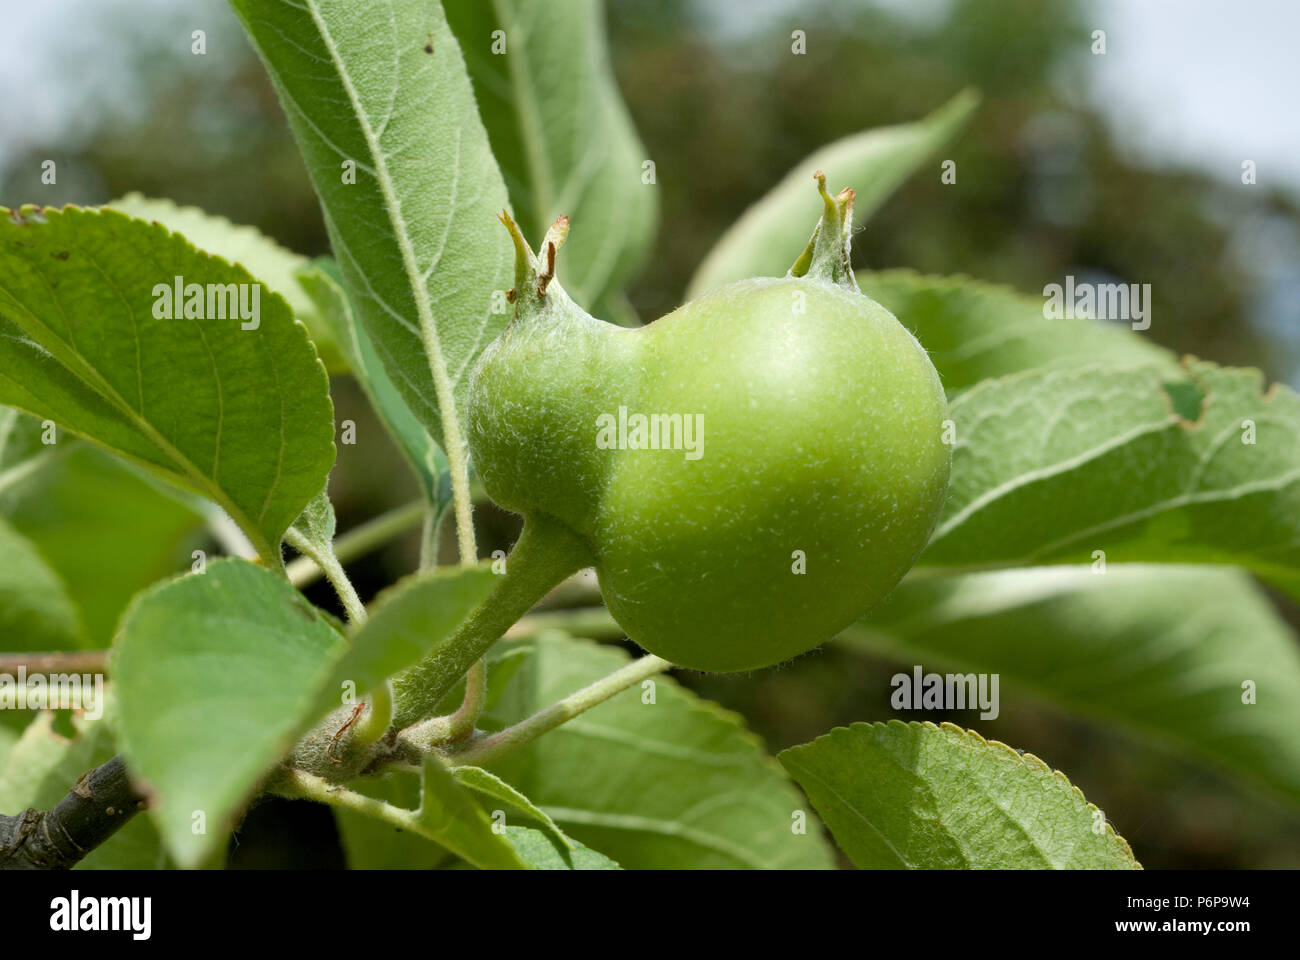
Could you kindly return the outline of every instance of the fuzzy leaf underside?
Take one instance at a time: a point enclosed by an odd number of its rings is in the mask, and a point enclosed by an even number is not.
[[[511,286],[512,249],[495,216],[507,205],[506,190],[483,128],[459,48],[436,0],[376,0],[362,4],[339,0],[268,4],[252,0],[231,1],[271,76],[319,196],[334,252],[349,290],[351,302],[388,375],[415,416],[443,448],[460,429],[457,408],[476,357],[507,323],[504,291]]]
[[[462,46],[484,123],[511,197],[516,219],[529,242],[537,243],[557,216],[567,215],[571,223],[559,269],[566,292],[583,307],[594,311],[606,295],[618,291],[647,250],[657,224],[657,186],[642,182],[643,162],[648,159],[620,96],[608,59],[601,0],[578,0],[546,4],[515,0],[451,0],[446,5],[448,19]]]
[[[451,502],[449,467],[445,454],[424,425],[414,414],[388,376],[366,330],[356,321],[342,276],[333,260],[320,259],[297,273],[300,284],[316,304],[322,318],[373,408],[411,464],[426,500],[437,517]]]
[[[1280,384],[1265,393],[1261,372],[1187,361],[1188,382],[1195,395],[1167,382],[1160,368],[1093,368],[1033,371],[987,381],[957,397],[949,409],[956,432],[949,497],[920,565],[966,568],[1068,563],[1180,562],[1241,565],[1300,598],[1300,397]]]
[[[1300,803],[1300,654],[1294,633],[1248,574],[1233,568],[1116,564],[1100,574],[1092,567],[1046,567],[908,580],[838,641],[927,670],[999,675],[1004,713],[1023,702],[1018,693],[1160,744],[1224,770],[1293,803]]]
[[[863,293],[886,306],[925,347],[949,397],[984,380],[1035,368],[1081,367],[1103,363],[1116,366],[1152,365],[1178,380],[1186,377],[1173,354],[1122,325],[1089,318],[1048,319],[1043,316],[1043,299],[966,277],[924,276],[909,270],[857,271],[856,278]]]

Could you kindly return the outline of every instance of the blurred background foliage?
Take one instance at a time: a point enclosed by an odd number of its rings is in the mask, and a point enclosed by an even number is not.
[[[864,128],[918,119],[965,86],[978,86],[986,99],[965,133],[939,158],[957,161],[957,186],[940,185],[937,162],[898,190],[854,241],[859,264],[974,276],[1035,293],[1064,276],[1152,284],[1152,339],[1225,364],[1261,366],[1270,378],[1296,382],[1297,300],[1294,284],[1300,205],[1294,192],[1266,184],[1243,190],[1233,169],[1225,176],[1133,156],[1082,89],[1091,68],[1089,4],[1072,0],[955,0],[923,18],[902,15],[899,5],[832,1],[766,6],[755,27],[732,29],[727,17],[750,17],[747,5],[684,0],[613,0],[608,9],[612,61],[625,98],[656,168],[662,216],[658,242],[627,293],[645,321],[675,308],[699,260],[737,216],[818,145]],[[89,98],[63,122],[13,135],[0,155],[0,203],[103,203],[135,189],[255,225],[291,249],[313,256],[329,252],[319,207],[267,77],[223,3],[190,3],[146,23],[125,3],[86,6],[86,32],[99,38],[82,56],[111,47],[113,75],[128,74],[130,96]],[[1229,781],[1162,751],[1080,723],[1004,689],[998,720],[916,713],[911,719],[948,719],[1036,754],[1061,770],[1107,813],[1147,867],[1279,867],[1300,865],[1300,820]],[[741,712],[773,751],[811,739],[837,724],[891,717],[889,678],[899,667],[830,645],[791,664],[742,677],[681,676],[695,690]],[[415,484],[350,380],[335,378],[337,418],[357,421],[359,446],[341,447],[331,486],[342,530],[417,496]],[[295,819],[272,802],[253,809],[231,857],[235,866],[338,865],[327,816]],[[349,566],[364,597],[415,567],[414,535]],[[517,522],[486,504],[480,511],[482,553],[509,546]],[[79,545],[76,561],[86,568],[112,567],[114,546]],[[191,55],[190,30],[207,30],[207,56]],[[188,565],[189,542],[169,543],[176,570]],[[807,31],[807,54],[790,55],[791,30]],[[41,184],[41,161],[58,163],[58,184]],[[332,593],[318,585],[309,596],[332,607]],[[1279,259],[1292,265],[1289,281],[1272,268]],[[29,524],[44,522],[33,504]]]

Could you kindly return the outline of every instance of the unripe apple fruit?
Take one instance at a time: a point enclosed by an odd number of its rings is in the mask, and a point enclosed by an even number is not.
[[[633,641],[678,665],[706,671],[741,671],[775,664],[814,648],[862,616],[904,576],[931,536],[947,487],[952,452],[941,438],[947,406],[939,378],[924,349],[887,309],[859,292],[848,262],[852,191],[830,198],[819,176],[824,212],[808,248],[787,277],[745,280],[719,288],[642,328],[626,329],[599,321],[577,308],[554,278],[555,254],[568,224],[559,220],[543,245],[540,263],[511,226],[519,259],[513,321],[476,364],[468,396],[468,438],[473,462],[490,497],[510,511],[555,520],[587,544],[608,610]]]

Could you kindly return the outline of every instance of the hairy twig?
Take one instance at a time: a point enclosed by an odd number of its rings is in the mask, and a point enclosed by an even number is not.
[[[426,507],[423,501],[415,501],[381,515],[356,527],[340,536],[334,543],[334,552],[340,562],[345,563],[381,546],[401,534],[420,525],[424,520]],[[324,572],[314,560],[307,556],[300,556],[287,564],[286,569],[290,580],[294,586],[301,588],[317,580]]]
[[[459,745],[453,745],[442,755],[453,765],[484,765],[527,744],[571,719],[600,704],[626,689],[672,667],[670,662],[653,655],[645,655],[627,664],[618,670],[559,700],[522,721],[495,733],[478,736]]]

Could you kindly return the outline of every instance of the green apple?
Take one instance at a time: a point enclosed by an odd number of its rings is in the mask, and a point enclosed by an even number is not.
[[[946,492],[952,452],[942,439],[946,405],[940,380],[924,349],[888,310],[858,291],[848,261],[852,191],[831,198],[819,177],[825,212],[804,254],[785,278],[752,279],[722,287],[638,330],[600,322],[575,306],[554,278],[555,254],[568,224],[559,220],[545,242],[540,263],[510,223],[520,261],[514,292],[517,314],[504,334],[483,353],[467,395],[470,454],[489,495],[503,507],[562,529],[586,547],[610,613],[638,645],[681,666],[708,671],[740,671],[771,665],[811,650],[863,615],[906,574],[932,533]]]

